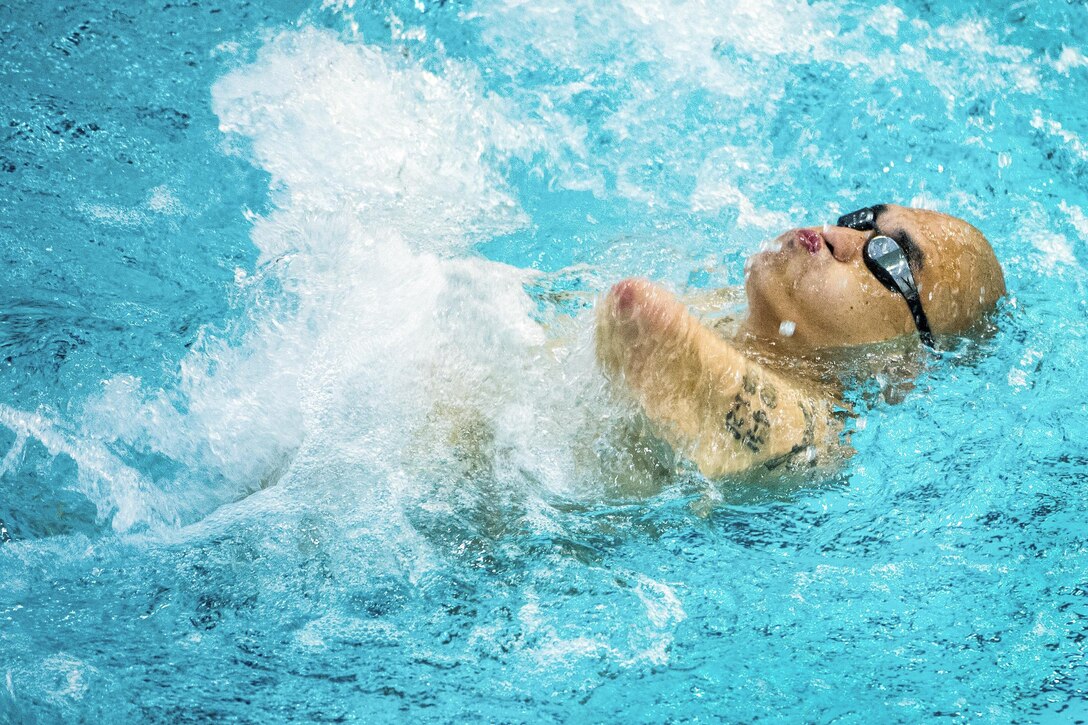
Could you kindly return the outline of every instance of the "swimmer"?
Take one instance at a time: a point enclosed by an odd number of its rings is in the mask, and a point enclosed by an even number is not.
[[[781,249],[758,253],[748,261],[745,284],[749,313],[729,339],[702,322],[674,294],[644,279],[626,279],[614,285],[597,307],[596,354],[600,367],[622,393],[634,399],[660,436],[679,454],[693,461],[703,475],[713,478],[756,468],[811,461],[838,445],[842,424],[834,413],[844,407],[835,391],[804,373],[814,355],[842,348],[862,346],[909,335],[928,347],[936,347],[939,336],[964,332],[982,318],[1006,292],[1002,270],[988,241],[977,229],[963,220],[933,211],[880,204],[842,216],[835,226],[796,228],[775,239]]]

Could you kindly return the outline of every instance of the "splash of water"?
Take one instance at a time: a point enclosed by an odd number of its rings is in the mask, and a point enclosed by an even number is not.
[[[481,465],[517,497],[569,491],[581,485],[574,454],[585,431],[569,425],[572,418],[594,419],[599,412],[576,399],[600,383],[593,373],[587,323],[567,328],[563,341],[541,323],[525,287],[535,274],[471,256],[471,245],[527,223],[494,166],[540,149],[542,134],[501,99],[483,92],[473,70],[450,61],[439,75],[375,47],[344,44],[328,33],[309,30],[284,34],[268,44],[253,63],[223,77],[212,90],[214,107],[231,148],[242,148],[270,175],[276,208],[264,217],[253,216],[252,240],[261,253],[257,271],[235,273],[246,315],[228,334],[207,332],[182,362],[177,389],[148,391],[135,377],[115,376],[86,407],[82,424],[89,437],[168,458],[192,473],[154,510],[134,509],[112,519],[113,527],[195,521],[220,505],[276,484],[279,496],[332,500],[349,489],[362,517],[402,526],[405,507],[419,503],[441,508],[443,494],[455,502],[466,496],[449,482],[479,479]],[[118,507],[116,487],[88,492],[102,512]],[[123,487],[144,491],[148,485],[137,478]]]

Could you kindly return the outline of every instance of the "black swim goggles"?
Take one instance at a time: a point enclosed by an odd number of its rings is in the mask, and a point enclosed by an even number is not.
[[[907,303],[922,342],[930,348],[935,348],[935,341],[921,303],[918,288],[908,261],[908,257],[900,242],[892,237],[878,234],[865,243],[862,254],[866,266],[883,286],[902,295]],[[841,216],[837,222],[837,226],[863,231],[876,230],[876,219],[882,208],[878,206],[864,208]]]

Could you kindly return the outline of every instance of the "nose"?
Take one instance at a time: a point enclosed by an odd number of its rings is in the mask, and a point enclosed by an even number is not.
[[[834,257],[841,262],[848,262],[860,257],[863,246],[870,236],[871,232],[859,231],[845,227],[831,226],[825,228],[822,233],[830,248]]]

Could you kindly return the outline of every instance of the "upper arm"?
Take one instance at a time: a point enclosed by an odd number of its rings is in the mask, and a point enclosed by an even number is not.
[[[660,435],[680,453],[694,461],[705,475],[715,477],[775,461],[826,440],[830,406],[825,397],[749,358],[694,316],[674,295],[644,280],[630,280],[615,286],[598,308],[597,345],[598,359],[606,372],[635,398]]]

